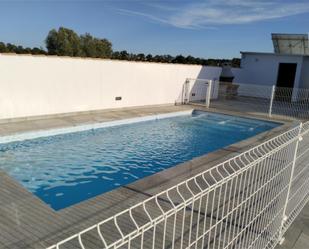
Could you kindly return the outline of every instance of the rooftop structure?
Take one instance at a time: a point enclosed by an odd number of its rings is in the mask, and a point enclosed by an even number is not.
[[[308,34],[281,34],[273,33],[272,35],[272,39],[274,48],[274,52],[278,54],[285,54],[304,55],[309,55],[308,36]]]

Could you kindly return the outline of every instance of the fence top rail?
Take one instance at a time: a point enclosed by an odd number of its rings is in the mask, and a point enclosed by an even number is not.
[[[191,81],[214,81],[220,84],[221,83],[230,83],[237,84],[243,86],[249,86],[261,88],[270,88],[274,87],[277,89],[284,91],[289,91],[296,90],[300,91],[309,92],[309,88],[299,87],[295,87],[291,88],[287,87],[280,87],[275,85],[277,84],[273,83],[264,84],[250,83],[234,81],[233,82],[221,81],[219,79],[215,78],[211,79],[199,78],[186,78],[186,80]]]
[[[212,80],[210,79],[196,78],[186,78],[187,81],[199,81],[208,82]]]
[[[58,249],[62,244],[77,238],[82,248],[81,236],[91,230],[96,229],[106,249],[107,248],[117,247],[116,246],[135,236],[138,231],[145,231],[148,227],[148,229],[161,219],[169,215],[173,210],[177,209],[181,206],[186,205],[199,196],[213,190],[214,188],[240,174],[267,157],[294,142],[302,135],[309,131],[309,121],[304,123],[300,132],[300,125],[299,125],[256,146],[217,165],[171,187],[153,196],[148,198],[142,202],[136,204],[129,208],[122,211],[111,217],[85,229],[47,248],[48,249]],[[110,222],[112,222],[117,229],[121,238],[117,238],[113,241],[107,242],[99,227]],[[118,218],[125,214],[129,215],[130,218],[136,229],[126,234],[121,229],[118,224]],[[142,225],[138,225],[133,216],[132,211],[137,208],[141,208],[147,217],[149,221]],[[157,217],[152,217],[149,213],[147,206],[151,201],[155,202],[160,213]],[[164,196],[168,201],[170,206],[169,210],[165,210],[160,203],[160,199]],[[169,196],[172,191],[178,194],[182,201],[181,203],[177,202]],[[180,190],[185,188],[188,194],[185,194]],[[198,182],[202,180],[203,186]],[[191,187],[193,183],[194,188]]]
[[[277,89],[284,91],[291,91],[296,90],[300,91],[309,92],[309,88],[293,87],[294,88],[284,87],[275,86],[277,85],[274,83],[265,84],[249,83],[243,82],[233,81],[232,83],[237,85],[244,86],[260,88],[266,88],[264,89],[272,88],[273,86]],[[230,82],[217,80],[216,81],[220,83],[218,84],[223,83],[230,83],[232,82]]]

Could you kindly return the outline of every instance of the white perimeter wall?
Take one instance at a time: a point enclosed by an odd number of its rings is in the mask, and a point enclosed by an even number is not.
[[[34,116],[103,109],[136,106],[153,105],[173,103],[181,98],[182,88],[186,78],[218,79],[222,68],[214,67],[204,67],[196,65],[163,64],[157,63],[148,63],[93,59],[18,55],[10,55],[0,54],[0,119]],[[122,96],[122,101],[116,101],[115,96]]]

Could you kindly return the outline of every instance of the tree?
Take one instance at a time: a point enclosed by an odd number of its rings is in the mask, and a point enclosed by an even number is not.
[[[48,53],[52,55],[56,55],[58,52],[58,32],[54,29],[50,30],[45,41],[47,50],[48,50]]]
[[[80,43],[80,39],[79,37],[73,30],[62,27],[60,27],[57,32],[55,29],[54,29],[50,31],[46,39],[46,45],[49,54],[63,55],[70,56],[80,56],[81,54]]]
[[[184,56],[180,55],[177,55],[172,61],[174,63],[178,63],[185,64],[186,60]]]
[[[111,56],[112,52],[112,46],[111,42],[110,42],[106,39],[99,39],[95,38],[94,41],[96,52],[96,57],[103,58],[109,58]]]
[[[7,43],[6,48],[7,46],[7,51],[10,52],[11,52],[15,53],[17,49],[17,46],[13,44],[9,43]]]
[[[153,57],[151,54],[148,54],[146,57],[146,61],[147,61],[151,62]]]
[[[234,67],[240,67],[241,62],[240,58],[233,58],[231,61],[231,66]]]
[[[22,54],[26,52],[22,46],[17,46],[15,50],[15,53],[20,54]]]
[[[86,35],[81,35],[80,38],[81,48],[81,52],[82,56],[88,57],[103,58],[110,58],[112,54],[112,44],[106,39],[100,39],[92,37],[89,33],[84,34]]]
[[[188,55],[190,56],[188,56],[185,58],[186,64],[196,64],[196,58],[193,58],[195,57]]]
[[[156,62],[164,62],[164,60],[163,56],[159,55],[157,55],[153,57],[153,61]]]
[[[23,48],[22,54],[32,54],[32,49],[29,47],[25,47],[27,48]]]
[[[81,53],[80,48],[80,39],[78,35],[72,30],[66,28],[60,27],[58,33],[58,40],[60,47],[59,46],[59,51],[60,55],[75,56],[80,56]]]
[[[96,57],[96,46],[94,42],[94,38],[88,33],[84,34],[86,35],[81,35],[80,38],[81,47],[82,53],[81,51],[82,56],[87,57]]]
[[[112,53],[111,58],[114,59],[120,59],[120,52],[118,51],[116,51]]]
[[[172,62],[173,58],[173,56],[169,55],[163,55],[162,58],[163,58],[163,62],[170,63]]]
[[[7,48],[5,44],[6,43],[0,42],[0,53],[3,53],[8,52]]]
[[[38,54],[46,54],[46,51],[44,49],[35,47],[31,49],[31,54],[37,55]]]
[[[144,54],[143,53],[139,53],[138,55],[137,53],[136,60],[139,61],[145,61],[145,59],[146,59]]]
[[[124,60],[128,60],[129,59],[129,55],[127,51],[125,50],[124,50],[120,52],[120,56],[119,59]]]
[[[220,62],[217,61],[219,60],[212,59],[208,59],[207,61],[207,65],[212,66],[219,66]]]

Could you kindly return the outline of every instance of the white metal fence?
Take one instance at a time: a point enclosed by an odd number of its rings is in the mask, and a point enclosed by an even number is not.
[[[237,83],[219,82],[214,80],[198,79],[187,79],[184,88],[184,96],[186,96],[184,103],[203,104],[209,107],[215,107],[219,109],[225,109],[242,112],[251,112],[257,114],[267,115],[270,117],[274,115],[279,115],[282,117],[290,117],[300,119],[309,119],[309,89],[295,88],[285,88],[273,86]]]
[[[185,104],[192,103],[203,104],[209,107],[211,98],[216,98],[218,97],[217,92],[217,85],[213,84],[213,81],[208,79],[199,79],[187,78],[184,85],[182,95],[182,103]]]
[[[160,193],[80,232],[48,248],[50,249],[69,248],[152,248],[169,248],[173,249],[198,248],[226,249],[231,248],[250,248],[254,249],[273,248],[281,241],[284,233],[307,202],[309,198],[309,121],[296,127],[249,150]]]

